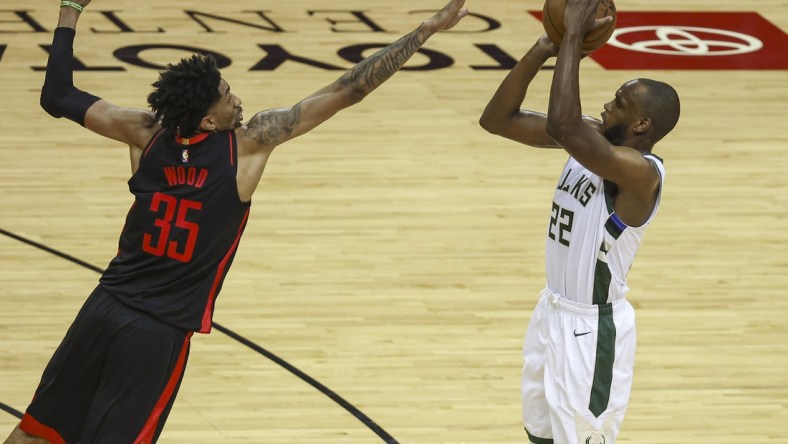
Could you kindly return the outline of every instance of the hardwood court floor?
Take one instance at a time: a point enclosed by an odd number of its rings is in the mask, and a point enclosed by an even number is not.
[[[454,59],[452,68],[399,73],[364,102],[344,112],[311,133],[277,149],[259,187],[246,233],[217,306],[215,320],[286,360],[349,401],[401,443],[523,442],[519,396],[520,348],[526,325],[544,279],[544,236],[552,190],[566,157],[560,152],[529,149],[484,133],[476,121],[506,71],[470,68],[497,64],[476,45],[492,44],[518,59],[541,33],[540,24],[525,11],[541,9],[541,1],[467,1],[472,11],[500,22],[501,28],[483,33],[486,21],[471,17],[454,33],[437,35],[425,46]],[[785,133],[787,71],[608,71],[588,59],[581,70],[584,111],[596,116],[622,82],[641,75],[673,83],[682,96],[682,121],[655,152],[666,159],[667,179],[661,211],[649,230],[629,278],[639,323],[635,386],[619,443],[782,443],[788,435],[788,297],[788,229],[788,137]],[[414,28],[427,14],[412,11],[441,7],[441,1],[324,0],[279,2],[135,1],[95,0],[80,24],[75,53],[88,66],[114,66],[123,70],[77,72],[76,85],[121,105],[141,107],[157,71],[119,60],[112,52],[136,45],[185,45],[217,51],[233,60],[223,73],[244,103],[247,118],[257,110],[292,104],[339,76],[340,72],[288,61],[272,71],[252,70],[267,54],[259,45],[277,45],[295,55],[346,69],[350,64],[336,52],[351,45],[388,43]],[[50,119],[37,105],[43,73],[30,68],[44,65],[57,11],[53,2],[38,0],[0,8],[0,113],[0,227],[103,268],[115,253],[117,238],[131,200],[126,187],[129,171],[126,149],[62,120]],[[195,338],[186,377],[161,443],[376,443],[382,439],[330,399],[268,359],[219,332]],[[47,360],[96,281],[97,273],[0,235],[0,403],[24,411]],[[783,30],[788,29],[788,11],[782,1],[740,2],[618,0],[619,10],[756,11]],[[278,33],[201,16],[216,32],[208,33],[183,11],[192,10],[263,24],[257,10],[288,32]],[[545,71],[532,85],[532,107],[545,110],[551,72]],[[184,51],[159,49],[142,52],[140,58],[159,64],[177,60]],[[98,10],[110,11],[137,32],[122,33]],[[373,32],[347,11],[359,11],[387,32]],[[0,435],[10,431],[17,418],[0,411]],[[12,10],[19,9],[47,29],[37,33]],[[418,55],[410,65],[425,65],[428,58]]]

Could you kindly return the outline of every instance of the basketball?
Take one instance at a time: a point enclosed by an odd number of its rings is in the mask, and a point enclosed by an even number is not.
[[[612,15],[613,19],[608,25],[593,30],[586,35],[583,41],[582,48],[582,53],[590,53],[602,47],[608,40],[614,32],[616,20],[616,9],[613,0],[601,0],[597,8],[596,14],[596,18],[599,19]],[[555,44],[560,45],[563,38],[564,30],[564,13],[566,6],[566,0],[546,0],[544,4],[542,22],[545,30],[548,36]]]

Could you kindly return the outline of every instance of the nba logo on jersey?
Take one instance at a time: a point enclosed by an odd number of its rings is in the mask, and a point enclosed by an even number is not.
[[[183,149],[182,152],[182,158],[181,156],[182,163],[186,164],[187,163],[189,162],[189,152],[187,149]]]

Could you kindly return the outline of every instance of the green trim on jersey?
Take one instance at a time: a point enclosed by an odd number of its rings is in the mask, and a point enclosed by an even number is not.
[[[541,438],[533,436],[526,428],[525,430],[526,432],[530,441],[535,444],[553,444],[555,440],[551,439]]]
[[[613,316],[613,309],[612,304],[599,305],[598,335],[597,340],[596,359],[589,406],[589,410],[598,418],[607,408],[609,401],[613,375],[613,366],[615,355],[615,351],[616,329]]]
[[[594,278],[592,301],[594,305],[599,305],[607,303],[612,275],[607,263],[597,259]]]

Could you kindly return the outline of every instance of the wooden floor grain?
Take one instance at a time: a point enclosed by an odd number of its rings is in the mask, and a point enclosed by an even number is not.
[[[435,36],[425,47],[453,57],[451,69],[401,72],[362,103],[275,152],[256,195],[246,233],[219,300],[215,320],[286,360],[349,401],[402,443],[525,442],[520,419],[519,386],[522,336],[544,278],[544,233],[554,184],[566,157],[560,152],[534,150],[484,133],[476,121],[506,71],[472,69],[471,65],[496,65],[476,44],[493,44],[517,59],[541,33],[541,25],[525,11],[542,9],[540,1],[467,1],[471,11],[500,20],[502,28],[482,34],[483,21],[472,16],[455,32]],[[596,115],[623,81],[644,75],[672,83],[682,96],[682,118],[676,130],[654,151],[666,159],[667,177],[663,202],[630,274],[631,300],[638,316],[638,348],[632,401],[618,443],[783,443],[788,439],[788,276],[788,159],[785,126],[788,78],[785,71],[607,71],[590,59],[581,69],[584,112]],[[248,112],[292,104],[339,76],[340,72],[289,62],[272,71],[251,70],[266,54],[260,45],[279,45],[293,54],[345,69],[351,65],[336,52],[353,44],[386,44],[415,27],[438,2],[361,0],[265,2],[149,1],[95,0],[80,24],[75,53],[86,65],[122,67],[122,71],[77,72],[76,85],[121,105],[142,107],[156,70],[129,65],[112,55],[116,49],[143,44],[185,45],[210,49],[233,59],[223,73]],[[22,6],[5,5],[0,12],[0,113],[0,227],[103,268],[111,260],[129,204],[127,150],[66,121],[50,119],[36,104],[44,73],[30,68],[44,65],[57,12],[54,2],[33,0]],[[347,411],[288,371],[219,332],[195,338],[186,377],[161,443],[374,443],[382,440]],[[97,273],[0,235],[0,402],[22,411],[28,404],[44,366],[97,279]],[[783,1],[739,2],[618,0],[618,10],[756,11],[783,30],[788,29],[788,12]],[[189,9],[262,24],[258,10],[288,32],[274,32],[203,17],[216,32],[207,32],[182,11]],[[544,71],[532,85],[533,107],[546,109],[550,73]],[[146,59],[163,65],[185,54],[171,49],[142,52]],[[112,11],[138,32],[121,34],[98,10]],[[386,30],[373,34],[347,12],[359,11]],[[10,9],[22,10],[48,30],[36,34]],[[11,430],[17,419],[0,411],[0,435]],[[410,66],[426,64],[426,57],[417,54]]]

